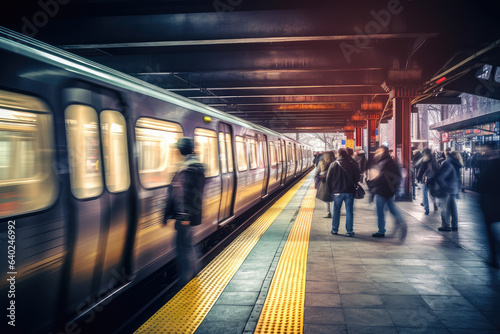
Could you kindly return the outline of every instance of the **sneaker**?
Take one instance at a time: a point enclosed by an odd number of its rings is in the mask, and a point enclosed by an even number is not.
[[[372,237],[385,237],[385,234],[379,233],[378,232],[373,234],[372,233]]]
[[[451,230],[454,231],[458,231],[458,227],[452,227]]]
[[[422,203],[419,204],[422,206],[424,206],[424,204]]]
[[[349,237],[352,237],[356,234],[353,232],[351,233],[347,233],[348,238]]]
[[[429,210],[426,210],[425,213],[425,215],[429,215]]]
[[[334,235],[338,235],[338,232],[334,232],[332,229],[331,234]]]
[[[332,218],[331,214],[329,213],[324,216],[322,217],[325,218]]]
[[[452,228],[448,227],[439,227],[438,230],[441,231],[452,231]]]

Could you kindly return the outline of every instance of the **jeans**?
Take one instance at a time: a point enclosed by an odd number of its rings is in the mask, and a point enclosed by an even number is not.
[[[427,184],[423,183],[422,185],[423,193],[423,202],[425,211],[429,211],[429,193]],[[435,198],[432,198],[432,202],[434,203],[434,208],[436,211],[436,205]]]
[[[197,264],[197,258],[194,243],[194,227],[189,225],[184,225],[179,222],[181,221],[176,221],[175,227],[177,231],[176,240],[176,245],[177,255],[176,262],[179,275],[179,284],[184,285],[197,275],[198,271]]]
[[[337,193],[333,195],[333,207],[332,230],[333,232],[338,233],[339,226],[340,220],[340,213],[343,201],[345,202],[346,210],[346,229],[347,233],[353,233],[353,212],[354,194],[350,193]]]
[[[331,214],[331,210],[332,202],[325,202],[324,201],[327,212],[327,214]]]
[[[439,200],[439,204],[441,211],[442,227],[450,228],[450,223],[449,218],[451,215],[451,228],[458,228],[458,211],[456,201],[456,194],[448,194]]]
[[[401,216],[393,201],[393,198],[391,197],[388,198],[377,195],[376,198],[377,213],[378,221],[378,233],[383,234],[386,232],[385,225],[385,215],[384,210],[387,203],[389,210],[396,220],[397,224],[401,224],[402,220]]]

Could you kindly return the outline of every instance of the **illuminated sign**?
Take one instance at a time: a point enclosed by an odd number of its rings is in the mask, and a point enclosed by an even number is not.
[[[442,132],[442,141],[443,143],[451,141],[449,139],[449,134],[448,132],[444,132],[443,134]]]
[[[488,80],[490,77],[492,71],[491,71],[493,67],[492,65],[485,64],[483,67],[476,72],[476,78],[479,79]]]
[[[441,77],[440,79],[436,80],[436,84],[439,84],[445,81],[446,79],[446,77]]]

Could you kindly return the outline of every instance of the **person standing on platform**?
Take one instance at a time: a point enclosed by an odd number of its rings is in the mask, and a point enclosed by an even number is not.
[[[342,203],[345,202],[346,210],[346,226],[347,236],[351,237],[355,235],[353,228],[353,210],[355,186],[359,181],[360,173],[356,162],[350,158],[345,148],[340,148],[337,153],[338,157],[336,161],[330,164],[327,175],[327,183],[332,194],[333,203],[332,234],[337,235],[338,233]]]
[[[485,155],[484,167],[478,182],[477,189],[480,194],[479,201],[480,206],[483,213],[484,220],[489,243],[489,258],[487,262],[491,267],[499,268],[498,253],[498,246],[500,242],[499,237],[495,234],[494,224],[500,223],[500,157],[499,152],[490,147],[489,148]]]
[[[317,185],[317,189],[316,198],[321,200],[325,202],[326,209],[326,214],[323,218],[332,218],[331,212],[332,200],[331,192],[326,181],[327,172],[330,165],[333,161],[332,152],[325,152],[323,155],[323,160],[319,161],[318,165],[316,169],[315,181]]]
[[[180,165],[171,182],[173,199],[173,219],[175,219],[176,239],[176,245],[177,255],[176,260],[179,273],[179,284],[184,285],[197,275],[198,271],[197,264],[197,259],[194,242],[194,227],[201,224],[203,191],[205,183],[205,171],[203,166],[194,153],[194,142],[193,138],[183,137],[178,140],[177,147],[182,155],[185,159]]]
[[[412,196],[413,200],[416,200],[417,179],[416,174],[417,176],[417,165],[420,160],[421,160],[422,156],[421,152],[416,148],[412,151],[411,172]]]
[[[422,204],[425,210],[425,214],[428,215],[429,213],[429,195],[427,183],[427,179],[429,179],[437,172],[439,168],[435,159],[430,149],[427,148],[422,151],[422,157],[416,165],[416,176],[417,182],[423,184],[423,200]],[[434,211],[437,211],[437,205],[436,200],[433,196],[432,199],[434,206]]]
[[[403,234],[402,239],[404,239],[406,235],[406,227],[398,210],[394,204],[393,197],[396,192],[401,176],[398,167],[390,155],[388,148],[384,146],[380,146],[375,152],[373,163],[369,172],[370,179],[366,181],[370,191],[376,195],[376,202],[378,222],[378,231],[371,236],[376,237],[385,237],[386,228],[385,227],[385,214],[384,212],[386,204],[396,220],[397,228],[403,228]]]
[[[458,213],[456,201],[461,187],[460,184],[460,170],[462,166],[462,161],[460,153],[455,151],[446,154],[446,158],[437,172],[428,182],[434,189],[435,194],[439,199],[439,206],[441,210],[441,218],[442,222],[441,227],[438,228],[439,231],[458,231]],[[450,215],[451,217],[451,226],[450,223]]]
[[[360,171],[360,182],[363,183],[363,177],[366,170],[366,158],[364,150],[360,149],[361,150],[357,150],[355,155],[354,158],[354,159],[358,165],[358,167]]]

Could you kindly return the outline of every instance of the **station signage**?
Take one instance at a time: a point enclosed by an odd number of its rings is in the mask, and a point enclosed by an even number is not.
[[[443,132],[442,135],[442,142],[445,143],[450,141],[449,137],[449,133],[447,132]]]

